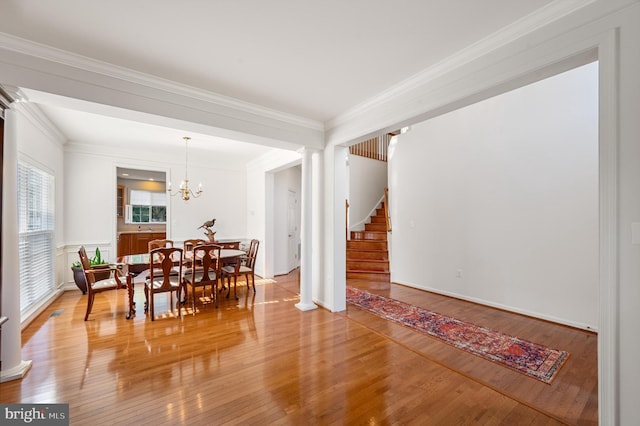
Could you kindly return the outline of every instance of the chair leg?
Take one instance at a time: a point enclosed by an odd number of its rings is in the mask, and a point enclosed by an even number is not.
[[[192,299],[193,299],[192,303],[193,311],[193,315],[195,315],[196,311],[196,287],[194,284],[192,287]]]
[[[234,297],[237,301],[238,300],[237,291],[237,275],[234,275]]]
[[[87,321],[92,309],[93,303],[94,301],[95,293],[89,291],[88,297],[87,308],[85,316],[84,321]]]
[[[255,285],[255,276],[252,272],[251,277],[252,285],[254,293],[255,293],[256,290]]]
[[[177,302],[176,306],[178,310],[178,316],[181,317],[182,315],[182,307],[183,303],[181,302],[182,290],[182,285],[180,285],[178,286],[177,295]],[[186,290],[185,292],[185,298],[186,296]]]
[[[154,296],[153,292],[148,292],[150,293],[149,296],[150,300],[149,301],[149,311],[151,316],[151,320],[153,321],[155,320],[154,307]]]
[[[145,302],[144,311],[147,312],[148,312],[149,308],[149,290],[146,284],[146,282],[144,286]]]

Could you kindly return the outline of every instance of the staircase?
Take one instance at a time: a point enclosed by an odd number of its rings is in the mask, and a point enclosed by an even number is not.
[[[390,275],[387,238],[387,228],[384,202],[381,207],[376,209],[375,215],[370,217],[370,223],[365,224],[365,230],[361,231],[350,231],[351,240],[347,240],[346,261],[346,279],[361,279],[373,281],[379,281],[390,282]]]

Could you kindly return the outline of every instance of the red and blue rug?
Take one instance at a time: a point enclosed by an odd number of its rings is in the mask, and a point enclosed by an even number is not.
[[[462,321],[393,299],[351,287],[347,287],[347,303],[377,315],[438,339],[450,345],[504,366],[546,383],[551,383],[555,376],[569,356],[568,352],[554,349],[470,323]]]

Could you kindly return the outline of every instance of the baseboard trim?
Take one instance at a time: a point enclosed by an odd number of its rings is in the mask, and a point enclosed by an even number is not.
[[[22,379],[26,374],[33,364],[31,360],[24,361],[23,359],[20,364],[6,371],[0,372],[0,383],[6,382],[18,379]]]

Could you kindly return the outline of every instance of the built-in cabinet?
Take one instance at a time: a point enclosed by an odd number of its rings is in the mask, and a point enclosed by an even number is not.
[[[125,202],[125,187],[122,185],[118,185],[117,188],[117,196],[116,194],[117,202],[117,208],[116,213],[118,218],[123,218],[124,216]]]
[[[166,239],[166,232],[123,232],[118,234],[118,249],[117,247],[118,256],[122,256],[132,254],[148,253],[148,242],[157,239]]]

